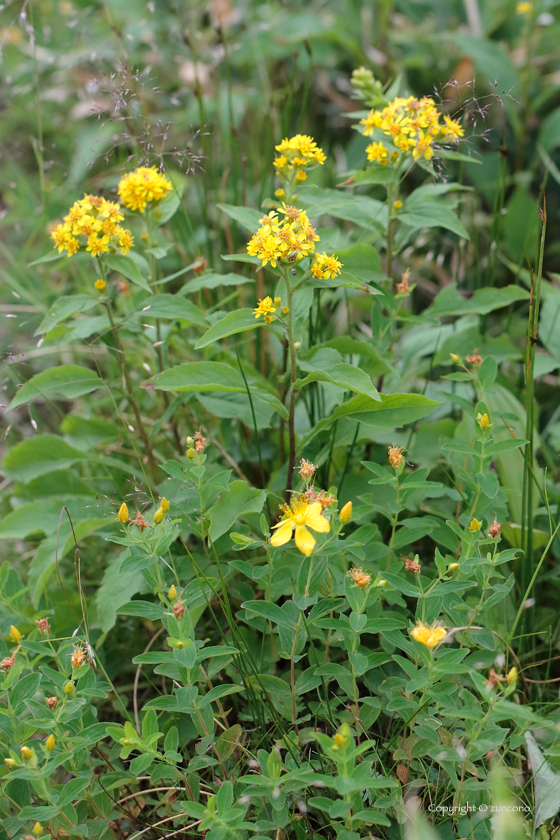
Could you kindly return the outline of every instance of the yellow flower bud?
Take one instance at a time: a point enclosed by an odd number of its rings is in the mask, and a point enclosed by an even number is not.
[[[97,290],[101,292],[101,291],[105,290],[106,286],[106,282],[102,279],[97,279],[94,285]]]
[[[455,364],[459,364],[461,363],[461,359],[459,355],[452,353],[450,353],[450,357],[453,363]]]
[[[281,304],[281,297],[275,297],[273,302],[276,309],[280,308]]]
[[[352,514],[353,506],[352,501],[348,501],[343,507],[340,512],[340,518],[342,523],[345,524],[349,522],[351,518]]]
[[[32,758],[33,754],[30,748],[26,746],[22,746],[20,750],[22,757],[24,760],[28,760]]]
[[[176,648],[179,649],[183,649],[184,647],[184,642],[180,640],[176,642]]]
[[[395,210],[398,210],[402,208],[403,204],[404,203],[400,200],[396,200],[393,205]]]
[[[285,306],[281,308],[281,315],[282,317],[286,317],[289,313],[290,310],[289,307]]]
[[[18,643],[20,642],[22,638],[22,634],[20,632],[15,626],[11,625],[10,630],[10,637],[13,643]]]
[[[164,497],[162,497],[160,505],[162,510],[165,512],[169,511],[170,506],[168,500]]]
[[[478,414],[477,420],[482,431],[484,431],[488,429],[490,425],[490,421],[487,412],[482,415]]]
[[[470,522],[469,529],[472,532],[476,532],[480,530],[481,526],[481,522],[480,522],[475,518]]]
[[[171,586],[168,592],[168,598],[171,600],[175,600],[177,597],[177,591],[175,585],[171,585]]]
[[[69,695],[73,693],[74,691],[74,686],[72,682],[68,682],[64,687],[64,692]]]
[[[283,199],[287,196],[286,195],[285,191],[281,188],[275,191],[275,196],[276,196],[281,199]]]
[[[53,750],[56,746],[56,742],[53,734],[51,734],[47,739],[45,745],[46,747],[49,752]]]
[[[190,436],[188,436],[185,442],[188,449],[194,445],[194,441],[192,437]]]
[[[515,684],[517,681],[518,675],[518,671],[516,667],[515,666],[510,669],[510,670],[507,675],[507,681],[511,686],[511,684]]]
[[[43,828],[41,824],[38,822],[36,822],[32,830],[32,831],[35,836],[39,836],[43,832]]]
[[[451,563],[448,568],[448,570],[451,574],[459,568],[459,563],[458,563],[454,562],[456,563]]]
[[[382,579],[375,585],[380,588],[384,587],[387,585],[387,581],[386,579]]]
[[[344,745],[345,741],[344,737],[339,733],[334,734],[334,740],[337,746],[339,746],[339,747]]]
[[[120,507],[118,513],[118,519],[121,524],[126,524],[129,519],[129,513],[127,505],[123,502]]]
[[[4,760],[5,764],[9,767],[12,767],[16,765],[16,761],[12,758],[5,758]]]
[[[154,520],[155,524],[161,524],[164,518],[164,512],[162,508],[161,507],[155,512],[154,516]]]
[[[186,454],[189,459],[192,460],[195,458],[195,451],[192,447],[187,450]]]

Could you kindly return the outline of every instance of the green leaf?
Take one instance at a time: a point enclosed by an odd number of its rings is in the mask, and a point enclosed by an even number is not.
[[[320,370],[313,371],[306,376],[304,380],[299,379],[294,382],[294,388],[299,389],[312,382],[328,382],[342,388],[362,394],[371,398],[377,401],[382,401],[378,393],[369,376],[358,367],[343,363],[334,365],[329,368],[329,372]]]
[[[238,370],[224,363],[218,362],[193,362],[180,365],[166,370],[143,383],[142,388],[154,388],[166,391],[231,392],[246,392],[246,387]]]
[[[311,186],[298,190],[299,198],[298,204],[302,203],[311,219],[327,215],[346,220],[365,228],[376,228],[383,231],[387,225],[387,209],[385,203],[365,196],[351,194],[331,189],[323,189]]]
[[[83,453],[70,446],[60,437],[50,434],[41,434],[21,441],[8,451],[3,462],[3,469],[9,478],[14,478],[26,483],[37,477],[56,470],[64,470],[86,457]]]
[[[241,206],[236,206],[228,204],[217,204],[216,207],[251,232],[255,232],[259,227],[259,220],[264,215],[264,211],[260,211],[252,208]]]
[[[242,608],[247,610],[250,614],[254,614],[273,622],[275,624],[289,627],[293,623],[288,615],[276,604],[269,601],[261,600],[247,601],[241,604]]]
[[[210,519],[209,537],[213,542],[217,539],[234,525],[238,518],[248,513],[258,513],[262,510],[266,497],[265,491],[250,487],[245,481],[237,480],[230,484],[227,491],[223,493],[209,513]]]
[[[355,171],[347,174],[347,178],[350,183],[336,185],[339,186],[348,186],[368,184],[381,184],[385,185],[398,181],[398,173],[393,167],[377,165],[374,165],[364,170]]]
[[[208,322],[202,311],[194,304],[190,301],[178,295],[166,294],[159,294],[144,301],[141,305],[141,309],[140,313],[143,319],[152,317],[176,320],[184,320],[200,326],[207,327]]]
[[[113,255],[103,255],[103,262],[108,268],[118,272],[134,283],[150,293],[151,289],[147,279],[142,273],[135,260],[128,256],[111,254]]]
[[[23,709],[24,700],[32,698],[37,691],[41,680],[41,673],[31,673],[20,679],[14,687],[11,693],[10,701],[16,715],[20,714]]]
[[[508,306],[517,301],[529,299],[530,295],[528,291],[520,287],[512,285],[500,288],[487,287],[476,291],[468,297],[460,293],[455,284],[450,284],[442,289],[437,296],[433,304],[426,312],[431,316],[466,315],[473,314],[482,315]]]
[[[214,325],[200,338],[195,346],[195,349],[200,349],[222,338],[238,333],[254,329],[263,325],[264,321],[255,317],[254,309],[241,309],[232,311]]]
[[[317,433],[330,426],[339,418],[346,417],[374,427],[394,429],[421,418],[430,413],[439,403],[417,394],[380,394],[381,400],[377,401],[362,395],[357,395],[334,410],[330,416],[317,423],[315,427],[302,438],[301,447],[305,446]]]
[[[164,607],[160,604],[139,600],[135,600],[121,606],[117,610],[117,615],[126,615],[142,617],[154,621],[161,620],[164,614]]]
[[[470,239],[468,232],[451,208],[442,203],[434,201],[416,202],[412,204],[406,201],[403,209],[398,216],[401,223],[415,230],[430,227],[440,227],[449,230],[466,239]]]
[[[72,399],[95,390],[103,384],[96,372],[80,366],[70,364],[47,369],[37,374],[30,379],[20,388],[8,407],[9,411],[19,406],[32,401],[38,397],[48,400],[55,399]]]
[[[198,277],[194,278],[185,284],[178,294],[182,295],[196,292],[202,289],[212,289],[221,286],[238,286],[249,283],[254,284],[256,280],[234,273],[219,274],[211,272],[208,272]]]
[[[533,774],[535,802],[534,826],[535,830],[557,814],[560,810],[560,775],[554,772],[545,758],[531,732],[525,733],[529,763]]]
[[[120,568],[121,563],[126,554],[126,551],[116,557],[111,558],[95,597],[97,609],[97,616],[103,633],[108,633],[116,622],[118,609],[130,600],[144,585],[144,579],[140,571],[123,573]]]
[[[90,295],[80,294],[82,295],[65,296],[58,299],[52,306],[35,332],[35,335],[41,335],[48,332],[60,323],[75,314],[89,310],[98,304],[98,300]]]

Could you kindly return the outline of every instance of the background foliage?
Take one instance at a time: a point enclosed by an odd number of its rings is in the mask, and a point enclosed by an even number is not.
[[[2,281],[3,461],[0,592],[0,660],[16,655],[0,686],[0,750],[3,760],[0,836],[138,837],[337,838],[553,836],[560,804],[558,721],[558,398],[560,66],[559,4],[502,2],[250,3],[29,1],[2,7]],[[313,136],[328,158],[298,190],[298,203],[319,228],[318,249],[336,253],[344,268],[340,280],[301,287],[292,305],[299,383],[291,391],[286,337],[277,322],[265,327],[251,312],[261,297],[287,294],[280,278],[247,259],[246,244],[278,186],[272,165],[275,144],[299,131]],[[391,234],[385,178],[366,168],[366,139],[352,128],[373,102],[361,101],[350,77],[364,65],[391,95],[431,95],[466,128],[457,156],[413,168],[400,185],[401,213]],[[121,175],[144,163],[162,165],[175,188],[146,229],[142,216],[126,215],[137,244],[128,258],[107,257],[108,292],[96,291],[97,267],[86,253],[67,258],[52,252],[48,233],[84,191],[114,198]],[[294,390],[296,454],[316,464],[315,488],[333,493],[329,537],[319,537],[313,564],[293,546],[271,549],[267,542],[289,484],[289,399]],[[151,523],[163,496],[171,502],[168,517],[157,529],[123,531],[116,517],[123,500]],[[435,653],[409,636],[416,619],[455,630]],[[209,445],[188,458],[185,440],[199,430]],[[363,591],[345,573],[360,566],[372,579]],[[528,810],[461,813],[466,803]],[[406,464],[393,468],[387,447],[405,447]],[[408,269],[412,291],[401,295],[395,287]],[[71,660],[77,640],[94,659]],[[495,517],[501,525],[501,542],[488,534]],[[343,523],[339,512],[353,502],[351,522]],[[35,623],[45,617],[51,624],[46,636]],[[295,471],[294,489],[307,488]]]

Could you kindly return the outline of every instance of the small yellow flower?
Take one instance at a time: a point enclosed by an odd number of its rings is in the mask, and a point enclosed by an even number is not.
[[[160,505],[162,509],[164,512],[168,512],[170,508],[170,505],[168,501],[165,497],[162,497]]]
[[[296,175],[296,180],[302,182],[307,179],[307,175],[306,173],[302,171],[298,171]]]
[[[101,279],[97,279],[94,285],[97,290],[101,292],[101,291],[105,290],[106,286],[106,284],[105,280]]]
[[[73,693],[74,691],[74,686],[72,682],[68,682],[64,687],[64,692],[69,695]]]
[[[161,506],[160,508],[158,508],[154,515],[154,520],[155,524],[161,524],[164,518],[164,512]]]
[[[512,667],[508,673],[507,676],[507,680],[508,684],[515,684],[517,681],[518,675],[518,671],[516,667]]]
[[[168,598],[171,600],[175,600],[177,597],[177,591],[175,585],[171,585],[171,586],[168,592]]]
[[[434,625],[430,626],[418,620],[416,627],[411,632],[411,636],[418,642],[429,648],[434,648],[444,639],[447,634],[446,627]]]
[[[349,522],[352,516],[353,506],[352,501],[348,501],[343,507],[340,512],[340,518],[342,523],[345,524]]]
[[[122,524],[126,524],[129,519],[129,513],[127,505],[123,502],[120,507],[118,513],[118,521]]]
[[[362,568],[354,567],[348,571],[347,574],[360,589],[364,589],[368,586],[371,581],[371,574],[364,572]]]
[[[276,311],[276,309],[273,305],[272,297],[268,296],[263,299],[258,301],[258,306],[254,311],[256,320],[262,315],[267,315]]]
[[[32,831],[35,836],[39,836],[43,832],[43,828],[41,824],[38,822],[36,822],[33,827]]]
[[[286,307],[282,307],[281,311],[281,315],[282,317],[286,317],[288,315],[290,310],[289,307],[285,306]]]
[[[480,427],[483,431],[487,430],[491,424],[487,412],[482,415],[478,414],[477,417],[477,421]]]
[[[138,211],[143,214],[147,206],[164,198],[173,188],[171,183],[155,166],[147,167],[142,166],[124,176],[120,181],[118,187],[118,193],[123,205],[134,211]]]
[[[516,8],[517,14],[527,16],[531,14],[533,7],[533,2],[518,2]]]
[[[25,746],[22,746],[20,750],[23,760],[27,760],[31,759],[33,755],[32,751],[29,747]]]
[[[276,309],[280,308],[281,304],[281,297],[275,297],[273,302]]]
[[[393,206],[395,210],[399,210],[402,208],[403,204],[404,203],[400,200],[395,200]]]
[[[190,460],[193,460],[195,457],[196,453],[194,449],[194,448],[191,447],[187,450],[186,455]]]
[[[21,633],[15,626],[11,625],[10,628],[10,637],[12,641],[12,642],[17,643],[16,644],[20,642],[22,638],[22,634]]]
[[[320,502],[308,503],[301,494],[297,499],[292,500],[291,506],[284,505],[280,508],[285,515],[284,519],[272,528],[277,531],[271,538],[271,545],[278,547],[288,543],[295,530],[295,543],[298,549],[306,556],[310,556],[317,542],[307,529],[310,528],[319,533],[328,533],[330,529],[330,524],[328,519],[322,515],[322,508]]]
[[[473,518],[469,525],[469,530],[472,532],[476,532],[480,530],[481,528],[481,522],[480,522],[475,518]]]
[[[45,743],[46,748],[49,752],[53,750],[54,749],[56,745],[56,741],[53,734],[51,734],[47,739]]]
[[[350,739],[351,735],[350,729],[348,724],[342,724],[339,730],[333,737],[334,744],[333,744],[332,748],[334,751],[338,751],[347,744]]]

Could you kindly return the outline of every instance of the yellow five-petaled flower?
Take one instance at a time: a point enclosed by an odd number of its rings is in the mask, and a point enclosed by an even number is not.
[[[322,515],[322,508],[320,502],[308,503],[302,495],[292,501],[291,506],[286,505],[280,506],[286,518],[272,528],[277,532],[271,537],[271,545],[278,547],[287,543],[295,530],[295,543],[298,549],[306,556],[310,556],[317,542],[307,528],[319,533],[328,533],[330,529],[329,519]]]
[[[430,648],[434,648],[444,639],[447,634],[446,627],[434,625],[431,626],[418,621],[416,625],[411,632],[411,636],[418,642]]]

